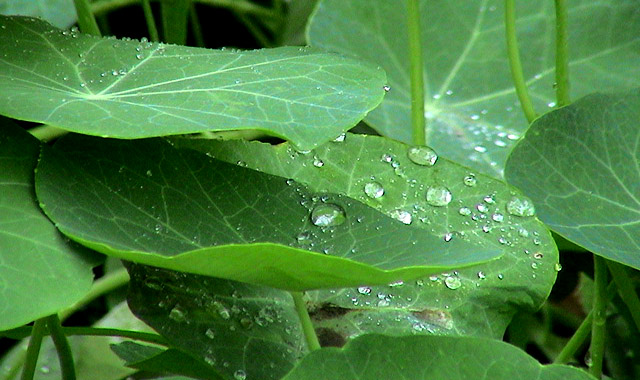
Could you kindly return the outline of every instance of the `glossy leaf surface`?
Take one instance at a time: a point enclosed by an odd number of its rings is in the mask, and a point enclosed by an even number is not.
[[[579,369],[563,365],[554,365],[542,366],[534,359],[519,349],[504,342],[478,338],[468,338],[431,336],[427,337],[420,336],[397,338],[379,335],[368,335],[356,339],[342,349],[331,348],[315,351],[303,359],[302,363],[286,376],[283,380],[330,380],[338,378],[344,380],[412,379],[413,380],[466,380],[470,379],[487,380],[591,380],[596,378]]]
[[[506,50],[503,0],[474,1],[422,0],[421,17],[426,97],[427,143],[444,156],[500,179],[510,147],[524,132],[528,125],[521,111],[512,83]],[[322,0],[307,32],[310,45],[359,56],[382,66],[387,72],[391,89],[380,106],[365,119],[384,135],[410,143],[410,123],[409,66],[405,1],[383,0]],[[638,8],[636,0],[609,0],[603,1],[577,0],[568,2],[571,90],[574,98],[598,90],[616,89],[640,85],[640,44]],[[537,111],[543,113],[555,105],[554,74],[555,55],[554,51],[555,17],[553,1],[519,1],[517,5],[517,29],[524,75]]]
[[[128,267],[132,280],[128,299],[129,305],[134,313],[170,341],[172,345],[191,354],[225,379],[234,379],[235,374],[244,374],[246,378],[265,379],[280,379],[306,351],[306,346],[290,293],[281,290],[220,279],[182,273],[133,264]]]
[[[640,269],[640,150],[638,146],[640,139],[640,91],[634,91],[616,94],[596,94],[585,97],[568,106],[543,116],[534,122],[522,141],[515,147],[507,163],[506,176],[509,181],[520,188],[535,201],[541,219],[559,234],[601,256]]]
[[[178,146],[191,147],[228,162],[241,162],[251,168],[296,180],[314,191],[342,193],[428,234],[435,234],[441,243],[446,245],[462,241],[473,244],[471,255],[483,248],[500,250],[505,254],[497,260],[465,269],[459,267],[416,281],[395,282],[384,286],[368,286],[315,293],[313,302],[318,310],[314,315],[317,327],[330,329],[327,334],[346,338],[366,332],[406,334],[411,331],[437,332],[441,334],[501,336],[514,311],[537,309],[547,297],[556,278],[557,249],[547,229],[532,214],[534,210],[528,200],[512,187],[437,156],[431,149],[410,147],[381,137],[348,134],[305,154],[298,153],[288,144],[274,146],[258,142],[220,141],[197,139],[171,139]]]
[[[83,297],[90,288],[93,278],[92,268],[99,258],[73,243],[69,243],[56,229],[53,224],[40,210],[33,189],[34,180],[33,173],[38,157],[40,146],[39,142],[13,123],[4,118],[0,118],[0,200],[0,284],[0,331],[13,328],[59,311],[71,305]]]
[[[109,38],[100,38],[56,29],[45,22],[34,19],[17,17],[0,17],[0,45],[3,49],[0,61],[0,114],[20,119],[41,122],[79,133],[122,138],[138,138],[199,132],[250,129],[291,140],[301,149],[310,149],[353,126],[381,101],[386,80],[383,70],[355,60],[313,49],[289,47],[251,51],[213,50]]]
[[[159,139],[136,141],[102,139],[76,135],[63,139],[53,150],[44,150],[38,169],[37,192],[46,213],[67,236],[102,253],[137,262],[161,267],[287,289],[309,289],[360,285],[364,283],[386,283],[403,278],[414,278],[455,267],[470,265],[497,257],[502,253],[494,247],[475,247],[462,239],[446,244],[440,236],[407,226],[357,201],[333,193],[313,193],[293,181],[213,159],[202,153],[187,149],[177,149]]]
[[[37,17],[47,21],[53,25],[60,28],[66,28],[73,24],[77,18],[73,0],[2,0],[0,3],[0,15],[17,15]]]

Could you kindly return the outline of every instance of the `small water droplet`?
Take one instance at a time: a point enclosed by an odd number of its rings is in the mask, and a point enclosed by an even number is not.
[[[467,216],[471,214],[473,212],[467,207],[461,207],[459,210],[459,214],[463,216]]]
[[[487,148],[483,146],[479,145],[477,146],[475,146],[474,149],[476,152],[482,153],[485,153],[487,150]]]
[[[490,195],[486,195],[488,196],[483,197],[483,201],[488,204],[493,204],[495,203],[495,199]]]
[[[382,87],[385,92],[389,92],[391,88],[389,85],[385,85]]]
[[[332,141],[337,143],[344,142],[346,138],[346,133],[343,133],[339,135]]]
[[[427,203],[433,206],[438,207],[446,206],[451,202],[452,198],[452,194],[449,189],[443,186],[433,186],[428,189],[426,195],[426,199]]]
[[[446,233],[443,238],[445,242],[448,242],[452,240],[453,238],[453,233],[451,232],[447,233]]]
[[[460,279],[456,276],[450,276],[445,278],[444,283],[447,288],[454,290],[460,288],[462,284]]]
[[[504,218],[504,215],[499,213],[496,213],[492,215],[492,220],[496,222],[503,222]]]
[[[477,180],[475,176],[473,174],[469,174],[463,178],[463,184],[469,187],[473,187],[477,184]]]
[[[404,210],[398,209],[391,211],[389,215],[393,218],[407,225],[412,223],[412,215],[408,212]]]
[[[41,373],[46,374],[50,373],[51,371],[50,367],[46,365],[44,365],[40,367],[39,370]]]
[[[370,198],[375,199],[379,198],[383,196],[385,191],[383,186],[379,183],[374,181],[375,182],[370,182],[366,184],[365,183],[364,190],[365,194]]]
[[[314,157],[313,161],[313,165],[318,168],[323,167],[324,165],[324,161],[317,157]]]
[[[152,172],[151,170],[147,170],[146,173],[147,176],[150,177],[152,176]]]
[[[139,53],[135,55],[136,59],[141,60],[144,58],[144,55],[140,53]]]
[[[186,319],[186,312],[182,309],[180,305],[177,305],[173,308],[172,308],[169,314],[169,318],[177,322],[184,322]]]
[[[214,339],[215,337],[215,333],[213,329],[209,328],[205,331],[205,336],[210,339]]]
[[[307,244],[310,242],[312,234],[308,231],[303,231],[296,236],[296,239],[299,244]]]
[[[482,271],[480,271],[477,273],[477,277],[482,280],[487,278],[486,277],[486,276],[484,272]]]
[[[427,147],[421,146],[415,146],[408,149],[407,154],[408,158],[414,163],[418,165],[425,166],[432,166],[437,162],[438,156],[435,151]]]
[[[515,216],[526,217],[533,216],[535,213],[535,209],[533,203],[529,200],[525,198],[513,197],[506,205],[506,209],[508,213]]]
[[[357,292],[364,295],[368,295],[370,294],[372,290],[371,288],[366,286],[361,286],[363,287],[358,287]]]
[[[236,165],[243,167],[246,167],[247,165],[247,163],[246,162],[242,160],[238,160],[236,163]]]
[[[499,280],[503,280],[504,279],[504,275],[502,274],[498,274],[497,276]]]
[[[216,362],[215,358],[209,357],[210,356],[205,356],[204,359],[205,362],[211,366],[213,366],[217,363]]]
[[[544,257],[543,253],[539,252],[535,252],[533,255],[534,258],[539,260],[543,258]]]
[[[560,263],[556,263],[554,266],[555,271],[558,272],[562,270],[562,265]]]
[[[247,376],[245,371],[243,370],[236,370],[233,375],[235,380],[246,380]]]
[[[393,156],[392,156],[389,154],[383,154],[381,157],[381,161],[384,162],[391,163],[393,160]]]
[[[531,267],[532,269],[536,269],[538,268],[538,264],[534,262],[532,264],[531,262]]]
[[[486,213],[488,211],[488,207],[486,205],[482,203],[478,203],[476,206],[476,208],[479,212],[484,213]]]
[[[314,225],[321,227],[333,226],[337,226],[343,224],[346,220],[346,216],[345,212],[343,208],[335,204],[331,203],[324,203],[316,206],[313,210],[311,214],[311,220]]]

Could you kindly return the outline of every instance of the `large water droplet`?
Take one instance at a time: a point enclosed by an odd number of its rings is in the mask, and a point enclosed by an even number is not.
[[[513,197],[506,205],[507,212],[512,215],[517,216],[524,217],[533,216],[535,213],[535,209],[533,203],[529,200],[525,198]]]
[[[442,186],[433,186],[428,189],[426,195],[426,199],[427,203],[433,206],[439,207],[448,205],[452,199],[452,193],[446,187]]]
[[[408,149],[407,155],[409,159],[413,162],[418,165],[425,166],[432,166],[437,162],[438,157],[435,151],[427,147],[421,146],[415,146]]]
[[[390,216],[397,220],[398,220],[405,224],[411,224],[412,222],[412,215],[408,212],[404,210],[398,209],[391,211]]]
[[[366,184],[365,183],[364,190],[365,194],[370,198],[375,199],[379,198],[383,196],[385,191],[383,187],[380,183],[376,182],[370,182]]]
[[[340,225],[344,223],[346,219],[346,214],[342,207],[335,204],[329,203],[323,203],[316,206],[313,210],[311,214],[311,220],[314,225],[321,227],[336,226]]]
[[[460,278],[456,276],[450,276],[445,278],[444,282],[446,287],[453,290],[460,288],[462,284]]]

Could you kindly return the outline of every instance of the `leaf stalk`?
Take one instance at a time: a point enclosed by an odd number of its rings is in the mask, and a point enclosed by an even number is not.
[[[594,280],[595,284],[594,291],[593,314],[593,320],[591,332],[591,343],[590,347],[591,359],[591,365],[589,370],[590,374],[600,380],[602,373],[605,336],[606,319],[607,295],[606,288],[607,272],[606,262],[604,258],[594,255]]]
[[[76,374],[73,356],[69,343],[62,329],[60,320],[56,314],[47,317],[47,323],[52,340],[57,352],[60,365],[62,380],[76,380]]]
[[[319,341],[307,310],[305,301],[304,301],[302,292],[298,292],[292,291],[290,293],[294,301],[296,311],[300,319],[303,331],[309,350],[312,351],[317,350],[321,348]]]
[[[407,16],[408,42],[410,62],[411,102],[412,143],[416,145],[426,145],[426,124],[424,114],[424,85],[422,48],[421,35],[419,0],[407,0]]]
[[[101,33],[97,24],[96,20],[89,4],[88,0],[74,0],[74,3],[78,19],[78,24],[82,32],[100,37],[101,37]]]
[[[568,14],[566,0],[555,0],[556,22],[556,62],[555,66],[556,72],[556,97],[558,106],[564,106],[570,104],[569,64],[568,47]]]

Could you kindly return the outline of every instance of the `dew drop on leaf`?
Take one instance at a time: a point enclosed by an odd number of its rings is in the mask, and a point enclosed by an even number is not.
[[[484,272],[480,271],[477,273],[477,277],[482,280],[482,279],[486,279],[486,276]]]
[[[346,215],[344,210],[339,206],[335,204],[331,203],[324,203],[316,206],[311,213],[311,220],[314,225],[321,227],[336,226],[340,225],[344,223],[346,219]]]
[[[467,207],[461,207],[459,210],[459,214],[463,216],[467,216],[471,214],[472,213],[470,209]]]
[[[214,339],[215,337],[215,331],[210,328],[208,328],[205,332],[205,336],[210,339]]]
[[[412,215],[408,212],[404,210],[398,209],[391,211],[390,216],[395,219],[407,225],[412,223]]]
[[[415,146],[408,149],[407,155],[410,160],[414,163],[418,165],[425,166],[432,166],[437,162],[438,156],[435,151],[427,147],[421,146]]]
[[[506,204],[506,209],[508,213],[515,216],[524,217],[533,216],[535,213],[535,209],[533,203],[529,200],[524,198],[514,197]]]
[[[558,272],[562,270],[562,265],[560,263],[556,263],[554,266],[555,271]]]
[[[371,293],[372,289],[370,287],[362,286],[363,287],[358,287],[358,293],[365,295],[367,295]]]
[[[380,183],[376,182],[370,182],[366,184],[365,183],[364,190],[365,194],[370,198],[375,199],[379,198],[383,196],[385,191],[383,186]]]
[[[247,376],[245,371],[243,370],[236,370],[233,375],[235,380],[246,380]]]
[[[324,162],[319,158],[318,157],[314,157],[313,164],[315,167],[319,168],[324,166]]]
[[[346,138],[346,133],[343,133],[339,135],[332,141],[337,143],[344,142]]]
[[[444,279],[445,286],[450,289],[454,290],[460,288],[462,284],[460,279],[456,276],[449,276]]]
[[[385,92],[389,92],[391,88],[389,85],[385,85],[384,84],[383,89]]]
[[[466,186],[470,187],[474,187],[477,183],[477,179],[476,178],[473,174],[469,174],[463,178],[463,182]]]
[[[426,199],[427,203],[433,206],[440,207],[448,205],[452,199],[452,193],[446,187],[442,186],[433,186],[428,189],[426,195]]]
[[[173,308],[172,308],[169,314],[169,318],[177,322],[182,322],[186,320],[186,312],[182,309],[180,305],[177,305]]]

